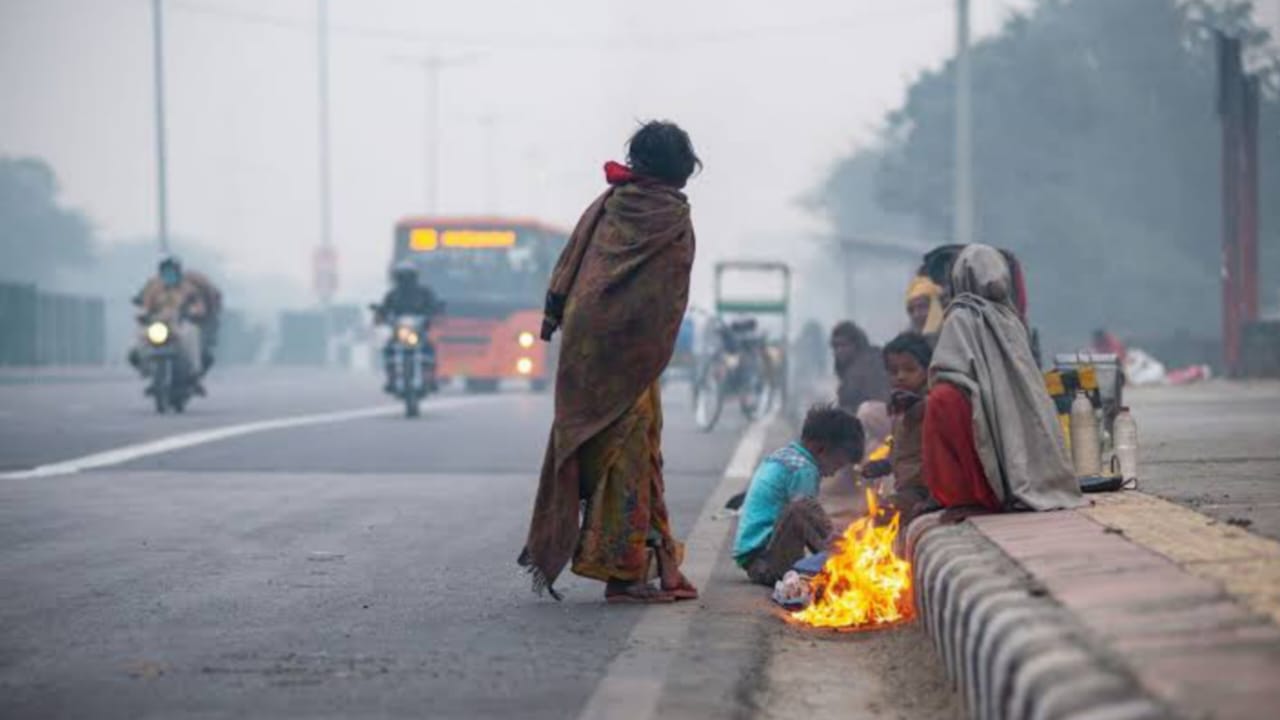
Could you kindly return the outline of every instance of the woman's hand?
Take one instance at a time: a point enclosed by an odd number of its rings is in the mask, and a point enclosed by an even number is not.
[[[555,332],[558,328],[558,323],[551,318],[544,315],[541,326],[540,336],[543,341],[550,342]]]

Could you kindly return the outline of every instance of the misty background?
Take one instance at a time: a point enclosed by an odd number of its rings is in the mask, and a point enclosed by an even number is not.
[[[707,167],[689,186],[699,244],[693,303],[707,306],[714,261],[744,257],[788,260],[798,270],[793,328],[811,317],[826,326],[851,315],[882,341],[906,325],[902,294],[922,251],[950,234],[954,3],[947,0],[820,0],[787,6],[774,2],[475,1],[331,0],[330,79],[334,241],[340,261],[337,302],[360,303],[382,294],[396,219],[421,213],[527,215],[569,228],[603,185],[601,164],[624,155],[624,140],[643,118],[669,118],[687,127]],[[1137,0],[973,0],[973,63],[976,238],[1014,250],[1027,268],[1032,316],[1051,348],[1077,347],[1099,325],[1136,338],[1216,339],[1220,320],[1220,154],[1211,27],[1245,36],[1251,70],[1262,74],[1260,232],[1263,312],[1280,306],[1280,204],[1268,200],[1280,193],[1280,65],[1273,33],[1280,29],[1280,2]],[[156,199],[149,0],[0,0],[0,278],[108,299],[128,329],[126,300],[154,268]],[[270,329],[278,310],[313,307],[312,254],[319,241],[315,1],[165,0],[169,212],[174,252],[222,284],[229,305]],[[439,76],[439,207],[427,208],[427,77],[415,60],[433,56],[451,63]]]

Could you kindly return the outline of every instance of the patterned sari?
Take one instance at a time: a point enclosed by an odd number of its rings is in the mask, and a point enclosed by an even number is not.
[[[558,326],[563,332],[555,395],[555,416],[542,469],[527,541],[518,561],[532,576],[534,589],[559,597],[552,584],[571,559],[574,573],[599,580],[636,581],[646,579],[650,547],[662,547],[679,560],[684,550],[671,536],[663,492],[659,376],[671,357],[687,301],[695,241],[686,197],[675,188],[638,178],[609,189],[583,214],[555,269],[548,294],[544,335]]]
[[[661,447],[662,415],[659,384],[654,383],[644,392],[628,412],[603,431],[586,442],[579,451],[579,471],[584,484],[585,505],[578,543],[571,568],[575,574],[599,580],[644,581],[650,577],[650,547],[660,546],[679,562],[683,555],[683,544],[673,539],[665,503]]]

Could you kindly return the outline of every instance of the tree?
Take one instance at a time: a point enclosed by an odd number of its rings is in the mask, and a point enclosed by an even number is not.
[[[54,172],[43,160],[32,158],[0,158],[0,259],[0,275],[6,279],[23,282],[51,283],[59,270],[88,265],[93,253],[91,225],[81,212],[61,206],[57,201],[58,187]]]
[[[1207,337],[1218,333],[1220,309],[1220,171],[1215,52],[1206,27],[1230,27],[1256,49],[1267,46],[1268,36],[1251,21],[1249,3],[1173,2],[1169,0],[1043,0],[1027,13],[1013,17],[998,35],[973,48],[974,161],[976,236],[982,241],[1014,250],[1027,268],[1033,314],[1054,347],[1080,342],[1091,328],[1104,324],[1131,335],[1158,336],[1185,330]],[[954,65],[921,76],[909,89],[904,105],[887,116],[875,180],[876,199],[886,211],[915,216],[932,236],[949,237],[951,220]],[[1280,205],[1266,202],[1280,177],[1280,102],[1274,92],[1268,92],[1263,105],[1262,212],[1263,282],[1271,287],[1280,281]],[[840,197],[835,174],[826,187],[829,205]],[[830,214],[838,225],[846,220],[838,213]],[[845,162],[866,163],[863,156]]]

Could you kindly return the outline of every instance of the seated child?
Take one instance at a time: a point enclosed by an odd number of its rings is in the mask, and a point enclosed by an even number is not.
[[[772,586],[808,551],[817,552],[825,549],[832,534],[831,521],[817,499],[820,480],[859,460],[863,453],[863,429],[857,418],[834,405],[816,405],[807,413],[799,439],[765,457],[755,472],[742,507],[733,550],[734,559],[747,573],[752,582]]]
[[[928,392],[928,371],[932,354],[931,346],[924,336],[915,332],[906,332],[899,335],[884,347],[883,354],[887,372],[892,384],[890,408],[893,418],[891,465],[894,478],[894,491],[887,504],[902,512],[901,522],[904,526],[931,505],[931,498],[923,477],[922,439],[926,396]]]

